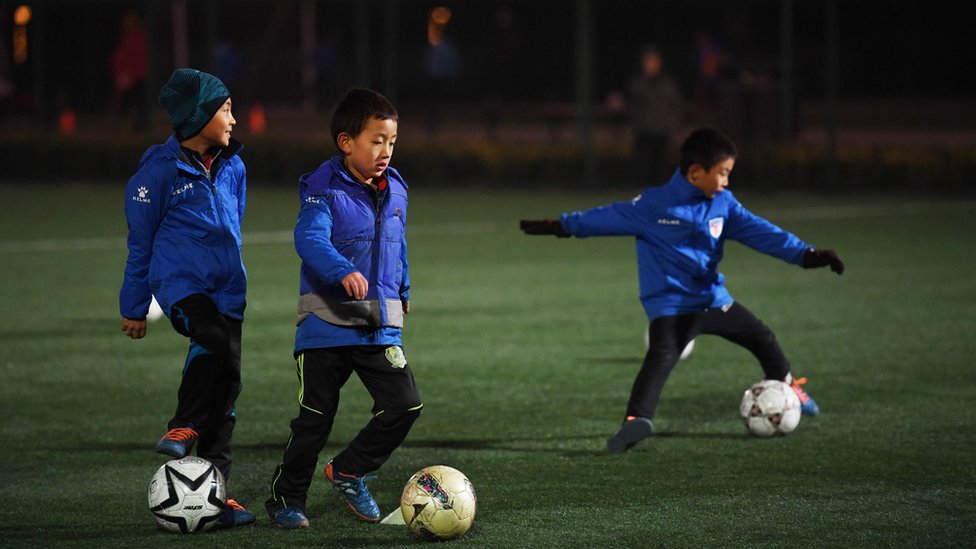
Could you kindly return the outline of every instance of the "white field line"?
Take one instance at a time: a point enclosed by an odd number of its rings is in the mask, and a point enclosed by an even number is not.
[[[927,214],[934,212],[976,211],[976,203],[962,201],[955,203],[946,203],[924,202],[892,204],[833,206],[770,209],[754,212],[766,218],[774,218],[793,221],[813,221],[878,216]]]
[[[926,213],[969,210],[976,213],[976,205],[970,202],[948,203],[918,202],[914,203],[786,208],[755,211],[766,218],[775,218],[778,222],[791,221],[809,221],[895,215],[909,215]],[[13,240],[0,240],[0,253],[18,253],[115,250],[126,249],[125,238],[70,238],[65,239]],[[489,221],[484,222],[424,223],[409,225],[407,237],[421,235],[473,235],[498,233],[501,223]],[[266,245],[293,244],[293,231],[253,231],[244,233],[244,245]]]
[[[16,253],[117,250],[126,248],[126,240],[122,238],[69,238],[63,239],[14,240],[0,240],[0,253]],[[498,231],[499,224],[494,222],[460,222],[456,223],[436,223],[420,224],[408,227],[408,236],[440,234],[451,235],[465,235],[492,234]],[[252,231],[244,233],[243,237],[245,246],[253,245],[282,244],[292,245],[293,240],[293,231]]]

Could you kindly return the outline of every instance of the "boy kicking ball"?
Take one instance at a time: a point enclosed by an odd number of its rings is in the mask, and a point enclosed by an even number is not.
[[[367,522],[379,522],[381,512],[366,483],[402,443],[420,414],[423,404],[400,340],[405,315],[409,313],[409,282],[405,225],[407,217],[407,184],[390,164],[397,138],[398,113],[388,99],[374,90],[355,88],[348,91],[337,104],[329,127],[340,153],[299,179],[301,205],[295,230],[295,247],[301,259],[300,293],[294,354],[300,387],[298,415],[290,422],[290,434],[283,456],[272,477],[271,492],[265,508],[276,526],[286,529],[307,528],[306,502],[318,459],[330,435],[339,405],[340,391],[354,372],[374,399],[371,419],[350,443],[327,463],[322,473],[356,517]]]
[[[813,416],[819,413],[818,405],[802,388],[807,378],[793,378],[789,362],[771,330],[741,303],[734,301],[724,285],[724,276],[717,270],[727,239],[735,240],[758,251],[804,268],[828,267],[838,274],[844,273],[844,264],[833,250],[818,249],[746,209],[726,188],[738,153],[733,140],[712,128],[700,128],[691,133],[681,146],[680,166],[666,185],[648,188],[635,199],[562,215],[560,219],[520,220],[520,228],[529,235],[554,235],[558,237],[636,236],[641,301],[649,319],[650,346],[635,380],[622,425],[608,440],[608,451],[613,454],[622,453],[652,434],[654,414],[666,381],[685,346],[699,334],[718,335],[749,350],[758,360],[766,378],[788,382],[801,400],[803,415]]]

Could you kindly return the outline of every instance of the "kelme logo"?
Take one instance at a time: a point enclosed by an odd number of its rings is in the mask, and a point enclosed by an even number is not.
[[[132,197],[132,200],[137,202],[149,204],[152,200],[148,196],[149,189],[144,186],[140,186],[137,190],[137,195]]]

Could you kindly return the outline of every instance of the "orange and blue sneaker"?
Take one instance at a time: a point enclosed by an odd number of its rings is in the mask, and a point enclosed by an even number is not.
[[[380,518],[380,510],[376,502],[371,495],[366,485],[366,481],[376,477],[366,476],[360,477],[335,471],[331,461],[325,468],[325,475],[336,491],[345,497],[348,507],[362,520],[368,522],[378,522]]]
[[[301,508],[295,507],[284,507],[274,512],[272,518],[276,526],[283,529],[291,529],[308,528],[311,524]]]
[[[807,416],[815,416],[819,414],[819,407],[816,403],[805,391],[801,386],[807,383],[807,378],[801,377],[801,378],[792,380],[791,387],[799,398],[801,405],[801,414]]]
[[[608,439],[607,443],[610,454],[620,454],[629,449],[642,440],[650,436],[653,430],[653,425],[651,420],[647,418],[634,416],[628,416],[623,423],[618,432]]]
[[[220,528],[229,528],[251,524],[256,521],[256,516],[245,508],[232,498],[228,498],[223,512],[218,520],[217,525]]]
[[[191,427],[172,428],[159,440],[155,448],[157,452],[179,459],[183,458],[189,453],[199,436],[197,431]]]

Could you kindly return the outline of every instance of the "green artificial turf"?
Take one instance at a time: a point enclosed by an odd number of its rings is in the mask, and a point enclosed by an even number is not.
[[[396,508],[403,483],[415,470],[430,464],[448,464],[466,473],[479,492],[478,515],[473,529],[450,547],[971,547],[975,542],[976,389],[971,360],[976,323],[976,284],[973,279],[976,203],[896,197],[739,196],[748,207],[818,246],[835,248],[847,264],[845,276],[799,269],[730,242],[722,267],[732,294],[771,326],[823,412],[783,439],[750,438],[736,415],[740,394],[762,374],[750,354],[718,338],[700,337],[692,356],[673,371],[655,419],[656,436],[622,455],[609,456],[605,440],[617,427],[642,356],[646,319],[639,305],[633,240],[625,238],[576,240],[523,236],[516,227],[520,217],[546,217],[628,196],[606,192],[432,191],[413,185],[408,225],[413,292],[404,345],[426,405],[407,441],[381,469],[371,488],[384,514]],[[299,264],[290,241],[297,203],[293,190],[251,184],[244,233],[250,292],[244,336],[244,391],[239,400],[234,469],[228,492],[259,515],[256,526],[181,538],[157,530],[146,506],[146,483],[165,459],[152,451],[171,413],[187,343],[163,321],[151,324],[147,339],[131,342],[119,330],[117,296],[125,259],[122,188],[33,184],[0,189],[0,547],[418,547],[405,528],[356,522],[319,474],[314,480],[308,511],[312,528],[288,533],[272,527],[262,507],[297,408],[292,344]],[[322,465],[366,424],[371,403],[355,376],[347,387]]]

